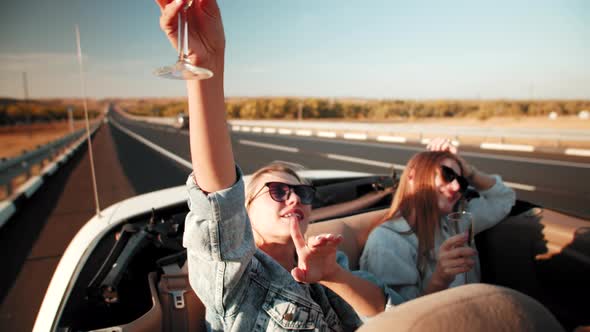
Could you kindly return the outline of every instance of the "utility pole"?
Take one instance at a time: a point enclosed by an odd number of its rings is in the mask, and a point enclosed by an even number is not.
[[[23,82],[24,100],[26,103],[28,99],[28,83],[27,74],[26,72],[22,72]]]
[[[28,83],[27,72],[23,71],[22,73],[23,83],[23,90],[24,102],[23,106],[24,110],[26,113],[26,121],[27,125],[29,128],[29,137],[33,137],[33,134],[31,126],[31,111],[28,106],[29,93],[28,92]]]
[[[68,120],[70,133],[72,133],[74,132],[74,128],[73,111],[72,106],[68,106],[67,110],[68,116]]]

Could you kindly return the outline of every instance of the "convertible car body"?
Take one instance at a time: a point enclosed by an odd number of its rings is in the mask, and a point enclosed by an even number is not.
[[[186,254],[181,244],[185,216],[188,210],[184,185],[131,198],[111,206],[90,220],[73,239],[63,256],[51,281],[35,323],[34,331],[144,331],[175,330],[180,322],[186,327],[203,328],[203,307],[189,287],[182,269]],[[566,331],[590,323],[590,221],[574,218],[522,201],[517,201],[509,216],[497,226],[478,235],[476,241],[482,264],[482,282],[516,290],[535,299],[558,320]],[[302,175],[310,179],[318,188],[314,208],[351,200],[380,186],[393,185],[392,177],[342,171],[307,171]],[[341,232],[345,238],[350,238],[349,228],[320,221],[314,225],[316,232],[327,230]],[[342,248],[350,257],[354,266],[363,245],[345,241]],[[387,208],[391,202],[389,197],[372,206],[357,213]],[[171,309],[185,312],[183,317],[169,315]]]

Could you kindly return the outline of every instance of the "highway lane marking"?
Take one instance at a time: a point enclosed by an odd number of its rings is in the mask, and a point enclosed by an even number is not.
[[[295,133],[297,136],[312,136],[312,134],[313,134],[311,130],[296,130]]]
[[[380,161],[366,159],[347,156],[343,155],[333,154],[321,154],[330,159],[344,161],[366,165],[374,166],[379,167],[390,169],[392,166],[396,169],[401,170],[405,170],[405,165],[395,164],[391,163],[387,163]],[[504,181],[507,186],[512,188],[517,189],[528,191],[535,191],[537,187],[529,185],[517,183]]]
[[[290,147],[272,144],[268,143],[264,143],[247,140],[239,140],[239,143],[245,145],[253,146],[263,148],[276,150],[288,152],[295,153],[299,152],[299,149]]]
[[[318,131],[316,134],[316,136],[326,138],[336,138],[337,136],[338,135],[334,132]]]
[[[362,133],[344,133],[343,136],[344,139],[355,140],[367,140],[367,135]]]
[[[565,154],[568,155],[573,155],[590,157],[590,150],[588,149],[581,149],[569,148],[565,150]]]
[[[169,158],[186,167],[191,170],[193,168],[191,163],[161,147],[139,135],[131,131],[119,124],[115,120],[110,122],[117,127],[117,128],[133,138],[163,155]]]
[[[507,161],[532,163],[533,164],[539,164],[555,166],[559,166],[581,168],[590,169],[590,163],[586,163],[563,161],[545,159],[541,159],[529,157],[505,156],[496,154],[461,151],[461,155],[486,159],[502,160]],[[326,140],[325,142],[344,145],[366,146],[370,146],[398,150],[414,151],[416,152],[425,151],[423,147],[394,146],[383,143],[360,142],[332,140]],[[318,139],[291,136],[290,138],[301,140],[315,141]]]
[[[377,141],[382,142],[401,143],[406,143],[407,141],[408,140],[404,137],[398,136],[389,136],[384,135],[380,136],[377,136],[376,139]]]
[[[373,166],[389,169],[393,166],[396,169],[402,170],[405,169],[405,165],[391,163],[379,161],[360,158],[342,155],[336,154],[319,154],[327,158],[337,160]]]
[[[190,169],[192,169],[192,164],[189,162],[137,134],[120,125],[115,121],[111,121],[117,128],[133,138],[165,156]],[[401,170],[405,169],[405,165],[390,163],[347,156],[335,154],[321,154],[330,159],[331,159],[356,163],[390,169],[392,166],[396,169]],[[273,144],[256,142],[247,140],[238,140],[241,144],[277,150],[295,153],[299,152],[298,148],[287,147]],[[512,188],[531,191],[537,190],[535,186],[533,186],[505,181],[505,184]]]
[[[515,151],[530,152],[534,152],[535,148],[533,146],[529,145],[508,144],[494,143],[481,143],[480,147],[481,149],[502,150]]]
[[[281,135],[291,135],[293,130],[289,129],[282,128],[278,130],[278,133]]]

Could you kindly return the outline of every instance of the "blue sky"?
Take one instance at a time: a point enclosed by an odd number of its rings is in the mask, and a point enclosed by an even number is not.
[[[590,98],[590,1],[581,0],[495,1],[419,1],[375,0],[357,1],[315,0],[221,0],[220,5],[226,30],[226,96],[306,96],[422,99],[455,98]],[[183,83],[156,78],[151,73],[154,68],[174,62],[175,53],[158,27],[159,10],[152,0],[34,0],[30,1],[3,1],[0,7],[0,96],[23,98],[22,72],[27,71],[30,97],[81,97],[75,42],[74,25],[79,23],[85,60],[86,89],[89,97],[158,97],[181,96],[185,94]]]

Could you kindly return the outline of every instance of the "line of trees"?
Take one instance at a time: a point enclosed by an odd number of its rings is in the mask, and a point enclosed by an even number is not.
[[[493,117],[512,117],[543,116],[553,112],[559,115],[574,115],[583,110],[590,110],[590,100],[540,100],[528,101],[494,100],[483,101],[473,100],[442,100],[424,101],[402,100],[358,100],[314,98],[278,98],[227,98],[226,105],[228,116],[233,119],[296,119],[300,117],[304,119],[342,119],[379,120],[443,117],[471,117],[483,120]],[[159,116],[173,116],[186,110],[187,106],[186,102],[182,100],[158,100],[142,99],[133,101],[126,101],[123,108],[136,115]]]
[[[559,115],[574,115],[583,110],[590,110],[590,100],[534,100],[530,101],[500,100],[429,100],[425,101],[405,100],[334,99],[320,98],[297,98],[278,97],[274,98],[228,98],[225,105],[230,119],[302,119],[387,120],[442,117],[469,117],[483,120],[493,117],[512,117],[543,116],[553,112]],[[67,108],[72,107],[75,119],[83,118],[82,101],[77,99],[35,100],[26,101],[13,99],[0,99],[0,125],[58,120],[67,119]],[[90,116],[97,116],[107,103],[114,102],[130,113],[136,115],[170,117],[186,111],[187,107],[186,99],[176,98],[161,99],[155,98],[130,99],[121,99],[89,100]]]
[[[60,99],[52,100],[31,100],[27,101],[12,99],[0,99],[0,125],[9,125],[59,121],[68,119],[68,108],[72,109],[74,119],[80,119],[84,118],[84,114],[83,105],[81,100],[64,100]],[[93,118],[98,116],[101,103],[94,101],[88,102],[89,112],[89,117]]]

